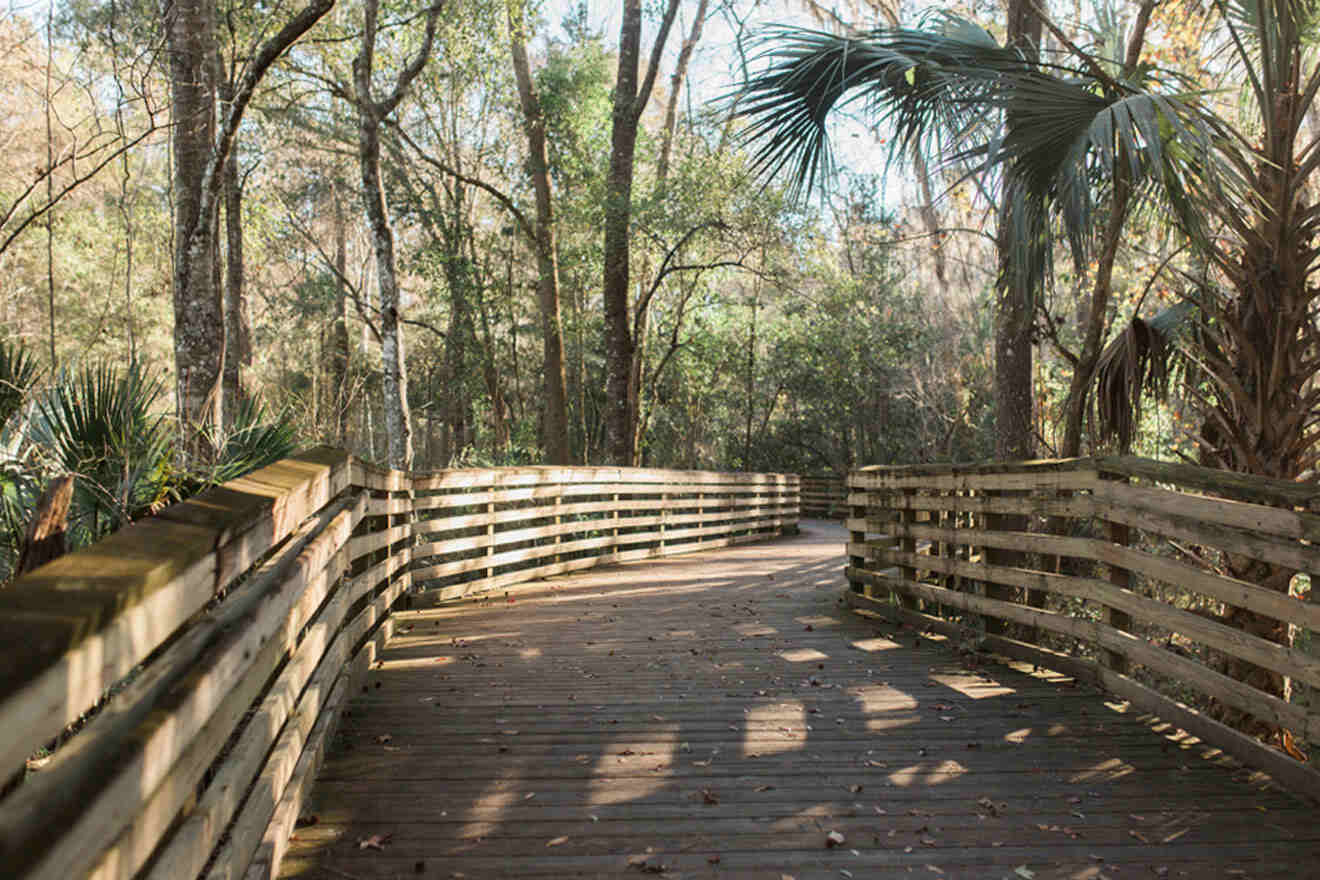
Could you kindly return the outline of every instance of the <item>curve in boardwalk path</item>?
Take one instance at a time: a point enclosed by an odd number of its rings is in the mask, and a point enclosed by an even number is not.
[[[917,634],[850,615],[840,607],[843,530],[811,520],[797,538],[617,567],[548,581],[495,600],[407,614],[345,719],[283,865],[283,876],[325,878],[679,877],[832,878],[1239,878],[1320,876],[1320,836],[1311,807],[1140,715],[1121,713],[1097,694],[1057,676],[990,664],[969,669],[956,653]]]

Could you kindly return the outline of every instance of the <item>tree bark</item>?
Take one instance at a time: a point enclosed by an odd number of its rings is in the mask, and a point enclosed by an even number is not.
[[[12,576],[16,578],[67,553],[67,520],[72,497],[74,477],[67,475],[57,478],[47,485],[36,506],[23,540]]]
[[[349,397],[348,385],[350,358],[350,345],[348,329],[347,252],[347,225],[342,202],[338,186],[333,186],[330,193],[334,223],[334,257],[336,273],[336,290],[331,338],[330,380],[327,395],[333,422],[333,434],[336,444],[342,448],[347,446],[348,401]]]
[[[175,245],[173,291],[177,410],[189,455],[206,458],[210,451],[203,448],[203,428],[222,424],[220,380],[224,347],[222,305],[214,270],[213,210],[204,198],[202,182],[213,156],[216,88],[212,58],[216,48],[212,5],[204,0],[167,0],[166,17],[170,48],[171,93],[174,118],[173,136],[174,234]]]
[[[626,466],[633,464],[634,438],[632,415],[635,410],[633,364],[636,348],[629,311],[631,197],[638,127],[656,77],[660,57],[680,1],[669,0],[644,79],[639,80],[642,9],[641,0],[624,0],[612,118],[611,151],[605,194],[603,291],[605,319],[607,383],[606,390],[606,452],[612,464]]]
[[[245,280],[242,215],[242,188],[238,170],[237,155],[232,149],[224,166],[223,185],[226,237],[223,310],[225,320],[222,413],[226,427],[231,426],[238,408],[246,397],[242,379],[242,369],[250,366],[252,357],[250,331],[244,286]],[[233,85],[223,80],[220,84],[222,104],[232,103]]]
[[[393,233],[387,214],[380,167],[380,127],[384,119],[398,107],[411,83],[421,71],[430,54],[441,6],[435,5],[428,10],[423,44],[416,55],[400,72],[390,95],[379,102],[373,97],[372,84],[376,35],[378,26],[379,0],[365,0],[361,50],[353,61],[354,89],[358,115],[358,155],[363,206],[371,236],[377,272],[382,360],[383,409],[390,467],[407,470],[413,457],[411,420],[407,397],[407,378]]]
[[[552,183],[550,178],[544,115],[532,78],[524,41],[525,26],[520,9],[516,20],[510,6],[511,53],[529,149],[528,169],[533,182],[536,204],[535,248],[538,268],[537,296],[542,320],[543,345],[543,435],[546,463],[566,466],[572,462],[568,431],[566,382],[560,298],[560,286]]]
[[[995,334],[995,352],[996,456],[1002,460],[1023,460],[1032,458],[1034,454],[1032,369],[1034,301],[1024,293],[1013,277],[1015,270],[1010,240],[1013,233],[1012,206],[1013,198],[1012,183],[1008,182],[1001,198],[997,234],[999,269]],[[1007,44],[1032,57],[1036,56],[1041,36],[1042,24],[1032,0],[1007,0]]]
[[[1063,457],[1078,457],[1081,453],[1081,443],[1088,400],[1107,325],[1107,314],[1112,288],[1112,274],[1131,198],[1131,190],[1124,164],[1122,160],[1117,163],[1109,214],[1098,255],[1096,276],[1086,312],[1083,342],[1071,379],[1066,405],[1064,442],[1059,454]],[[1155,0],[1143,0],[1134,24],[1125,55],[1124,76],[1130,76],[1138,65],[1148,25],[1155,6]]]
[[[218,275],[216,237],[223,172],[248,103],[270,66],[332,7],[334,0],[312,0],[255,49],[237,83],[222,122],[216,124],[213,56],[215,41],[212,7],[201,0],[165,0],[164,8],[175,119],[173,131],[175,223],[173,293],[177,404],[186,453],[192,457],[209,458],[202,428],[223,425],[221,384],[224,364],[224,323]]]

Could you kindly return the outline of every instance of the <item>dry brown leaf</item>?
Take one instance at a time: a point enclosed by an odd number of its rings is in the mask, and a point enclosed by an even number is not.
[[[392,833],[386,833],[382,834],[377,834],[358,840],[358,850],[370,850],[383,851],[385,845],[389,843],[392,838]]]
[[[568,842],[569,838],[568,836],[560,836],[550,840],[544,845],[547,847],[556,847]]]
[[[718,797],[710,788],[705,788],[701,790],[703,802],[708,805],[716,805],[720,802]]]

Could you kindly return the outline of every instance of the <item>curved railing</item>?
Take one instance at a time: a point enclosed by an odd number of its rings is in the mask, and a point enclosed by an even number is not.
[[[73,877],[233,878],[274,873],[343,705],[392,631],[390,609],[419,595],[438,601],[463,597],[593,565],[697,550],[796,530],[799,485],[796,476],[603,468],[508,468],[413,474],[376,468],[335,449],[316,449],[223,485],[33,571],[0,592],[0,630],[7,661],[0,669],[0,771],[8,781],[0,809],[0,860],[5,876],[66,879]],[[44,753],[54,740],[67,740],[52,754]]]
[[[850,474],[849,576],[852,605],[1086,680],[1263,770],[1294,789],[1320,796],[1320,775],[1305,761],[1307,744],[1320,744],[1320,607],[1303,594],[1307,576],[1320,570],[1320,487],[1128,457],[1001,464],[867,468]]]

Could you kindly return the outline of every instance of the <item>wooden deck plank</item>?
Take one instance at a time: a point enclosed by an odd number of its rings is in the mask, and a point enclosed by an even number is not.
[[[1313,807],[1167,725],[1135,712],[1057,674],[989,664],[967,669],[956,655],[901,629],[853,616],[841,607],[844,530],[812,522],[800,537],[562,577],[488,601],[406,613],[345,718],[311,799],[282,866],[282,876],[303,878],[468,877],[889,878],[1027,878],[1145,877],[1249,878],[1310,876],[1320,849]],[[391,835],[381,850],[359,846],[374,835]],[[830,830],[845,835],[843,846],[826,847]]]

